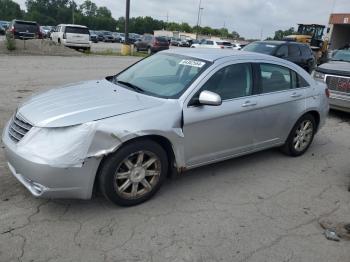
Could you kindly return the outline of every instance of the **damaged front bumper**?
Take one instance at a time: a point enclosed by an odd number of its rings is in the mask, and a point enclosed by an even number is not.
[[[91,198],[92,194],[95,177],[101,160],[101,158],[86,158],[80,165],[72,166],[64,166],[54,165],[51,163],[44,163],[41,161],[37,161],[36,157],[31,157],[30,154],[23,154],[16,143],[10,139],[8,135],[9,123],[5,128],[2,138],[5,148],[5,154],[8,161],[9,168],[13,175],[36,197],[51,198],[66,198],[87,199]]]

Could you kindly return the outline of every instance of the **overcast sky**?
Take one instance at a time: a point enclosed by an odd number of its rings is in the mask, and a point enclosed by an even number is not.
[[[329,14],[333,11],[335,12],[350,13],[350,0],[246,0],[202,0],[203,12],[201,26],[210,26],[215,28],[219,28],[225,25],[230,31],[235,30],[243,36],[247,38],[260,38],[261,32],[263,33],[263,37],[272,36],[275,30],[282,29],[287,29],[292,26],[296,27],[298,23],[309,23],[328,24]],[[192,25],[196,25],[199,0],[131,0],[131,16],[151,16],[157,19],[166,20],[168,15],[169,21],[186,22]],[[92,0],[99,6],[107,6],[112,12],[114,17],[117,18],[124,15],[125,11],[125,0]],[[25,10],[25,0],[15,0]],[[84,0],[74,0],[80,4]]]

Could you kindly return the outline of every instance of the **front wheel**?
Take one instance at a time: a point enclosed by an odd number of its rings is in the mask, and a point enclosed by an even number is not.
[[[158,144],[149,140],[142,140],[127,144],[120,149],[114,154],[108,157],[103,163],[99,175],[99,183],[100,189],[105,197],[114,203],[123,206],[130,206],[139,204],[148,200],[158,191],[167,174],[168,166],[168,161],[166,151]]]
[[[152,53],[151,47],[148,47],[147,51],[148,55],[151,55]]]
[[[307,151],[311,144],[313,140],[317,128],[315,118],[310,114],[306,114],[297,121],[290,134],[285,144],[282,148],[282,151],[288,155],[296,157],[303,155]]]

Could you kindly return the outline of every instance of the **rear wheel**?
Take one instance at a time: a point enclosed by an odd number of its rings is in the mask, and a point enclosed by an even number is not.
[[[116,204],[124,206],[130,206],[139,204],[151,198],[159,189],[163,181],[167,174],[168,166],[168,161],[166,151],[158,144],[149,140],[142,140],[125,145],[114,154],[108,157],[104,162],[99,175],[99,183],[100,189],[105,197]]]
[[[288,155],[296,157],[303,155],[307,151],[310,146],[312,142],[317,128],[315,118],[310,114],[306,114],[297,121],[290,134],[284,146],[282,147],[282,151]]]
[[[152,53],[151,47],[148,47],[147,51],[148,55],[151,55]]]

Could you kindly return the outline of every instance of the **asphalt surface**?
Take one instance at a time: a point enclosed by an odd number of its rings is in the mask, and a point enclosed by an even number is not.
[[[318,261],[350,261],[350,241],[342,240],[338,242],[326,240],[319,222],[326,219],[334,223],[350,222],[350,193],[347,188],[350,182],[350,115],[332,112],[324,128],[318,133],[310,150],[303,157],[291,158],[274,149],[231,160],[190,171],[180,177],[168,179],[160,191],[151,201],[135,207],[125,208],[115,206],[99,196],[89,201],[36,199],[9,173],[1,144],[0,153],[0,261],[144,261],[277,261]],[[71,82],[100,78],[114,73],[134,62],[136,58],[95,56],[83,57],[56,57],[0,56],[0,130],[22,100],[36,92]]]

